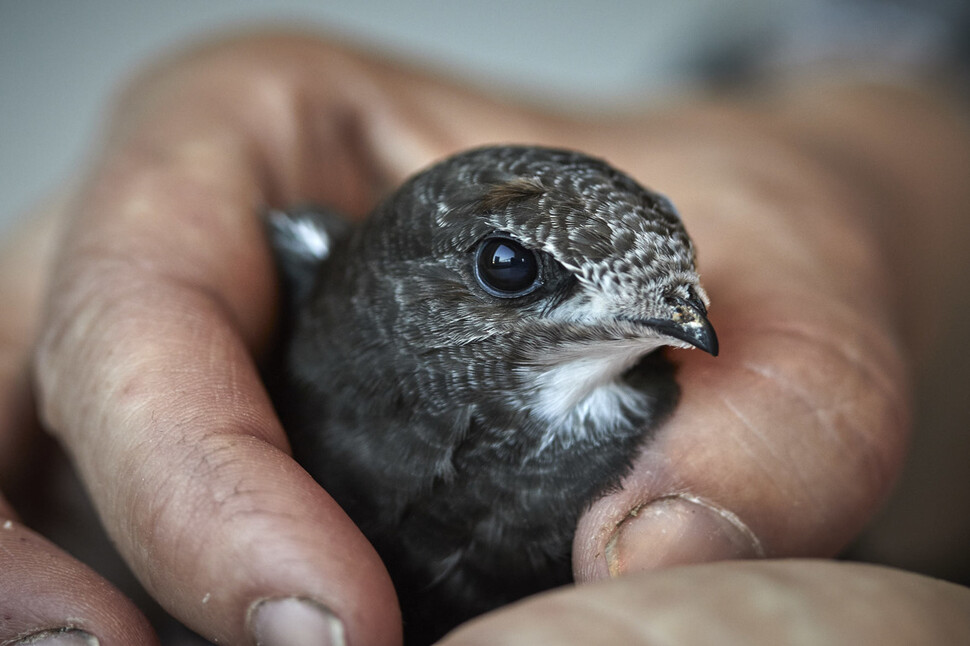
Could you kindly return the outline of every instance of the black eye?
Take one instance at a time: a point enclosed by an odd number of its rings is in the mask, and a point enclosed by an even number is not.
[[[497,297],[510,298],[526,295],[541,285],[539,274],[539,264],[535,254],[511,238],[500,236],[493,236],[483,240],[478,247],[475,264],[475,274],[481,286],[489,293]]]

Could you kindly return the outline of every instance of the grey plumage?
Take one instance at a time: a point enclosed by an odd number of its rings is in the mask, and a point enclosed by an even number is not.
[[[698,282],[692,245],[672,204],[601,161],[570,151],[511,146],[479,149],[459,154],[410,179],[362,222],[351,227],[335,216],[308,210],[271,213],[269,223],[289,298],[275,399],[300,461],[343,506],[381,553],[397,585],[410,645],[431,641],[463,620],[536,591],[571,581],[571,542],[577,518],[591,500],[619,482],[648,431],[673,407],[677,392],[672,367],[654,350],[665,345],[700,347],[716,355],[718,342],[706,317],[706,297]]]

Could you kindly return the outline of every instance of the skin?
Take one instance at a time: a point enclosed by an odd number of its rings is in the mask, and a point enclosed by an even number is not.
[[[581,583],[639,571],[728,558],[833,555],[852,538],[884,500],[904,457],[910,415],[908,359],[936,334],[925,313],[942,311],[947,291],[919,289],[951,280],[944,258],[963,233],[952,228],[970,194],[958,170],[970,166],[970,138],[960,117],[933,91],[805,79],[765,96],[735,101],[699,99],[665,111],[581,118],[524,107],[304,35],[264,34],[210,44],[159,63],[127,87],[79,184],[10,238],[0,260],[0,477],[13,491],[36,436],[31,396],[44,423],[69,454],[111,539],[151,595],[188,626],[217,643],[253,643],[246,611],[260,598],[295,595],[315,599],[341,619],[351,644],[394,644],[400,640],[399,614],[390,582],[375,553],[344,514],[295,462],[257,374],[257,361],[272,340],[276,295],[271,261],[256,214],[260,207],[317,201],[362,216],[385,189],[430,161],[470,146],[511,141],[571,147],[598,155],[674,200],[695,243],[722,355],[676,351],[683,396],[679,409],[644,449],[624,487],[592,505],[577,528],[573,566]],[[531,631],[568,643],[600,643],[600,629],[621,631],[609,643],[710,643],[706,630],[750,644],[775,643],[776,633],[757,629],[778,619],[724,605],[718,581],[737,581],[756,596],[784,592],[792,617],[807,617],[847,643],[902,643],[905,637],[830,601],[843,588],[877,590],[883,602],[867,612],[927,614],[914,630],[954,625],[952,636],[970,637],[967,591],[914,575],[845,564],[802,561],[788,563],[732,562],[628,577],[534,600],[463,629],[450,643],[516,643]],[[136,609],[99,576],[25,527],[9,504],[0,499],[0,643],[41,629],[80,626],[107,644],[155,643],[149,627]],[[643,610],[668,597],[689,599],[689,607],[663,621]],[[588,618],[587,631],[556,632],[566,611]]]
[[[970,628],[970,589],[892,569],[859,564],[804,560],[755,562],[728,562],[680,567],[646,575],[642,573],[585,588],[567,589],[537,596],[527,603],[515,604],[473,621],[444,639],[441,646],[526,646],[539,643],[648,645],[671,644],[722,644],[729,646],[752,644],[822,644],[836,646],[865,643],[890,644],[963,644]]]

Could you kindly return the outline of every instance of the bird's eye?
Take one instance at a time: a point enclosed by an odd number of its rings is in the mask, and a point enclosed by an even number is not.
[[[511,298],[527,295],[541,285],[539,263],[535,253],[527,249],[515,240],[505,236],[492,236],[485,239],[479,244],[475,261],[475,275],[483,289],[496,297]]]

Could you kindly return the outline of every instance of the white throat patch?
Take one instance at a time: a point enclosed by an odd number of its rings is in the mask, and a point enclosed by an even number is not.
[[[579,440],[606,440],[614,433],[627,424],[630,413],[645,413],[652,404],[646,394],[622,382],[619,377],[643,356],[668,342],[665,338],[616,341],[572,348],[563,352],[562,360],[554,365],[537,368],[533,378],[535,386],[531,407],[535,414],[547,421],[549,425],[540,447],[540,451],[554,443],[568,446]]]

